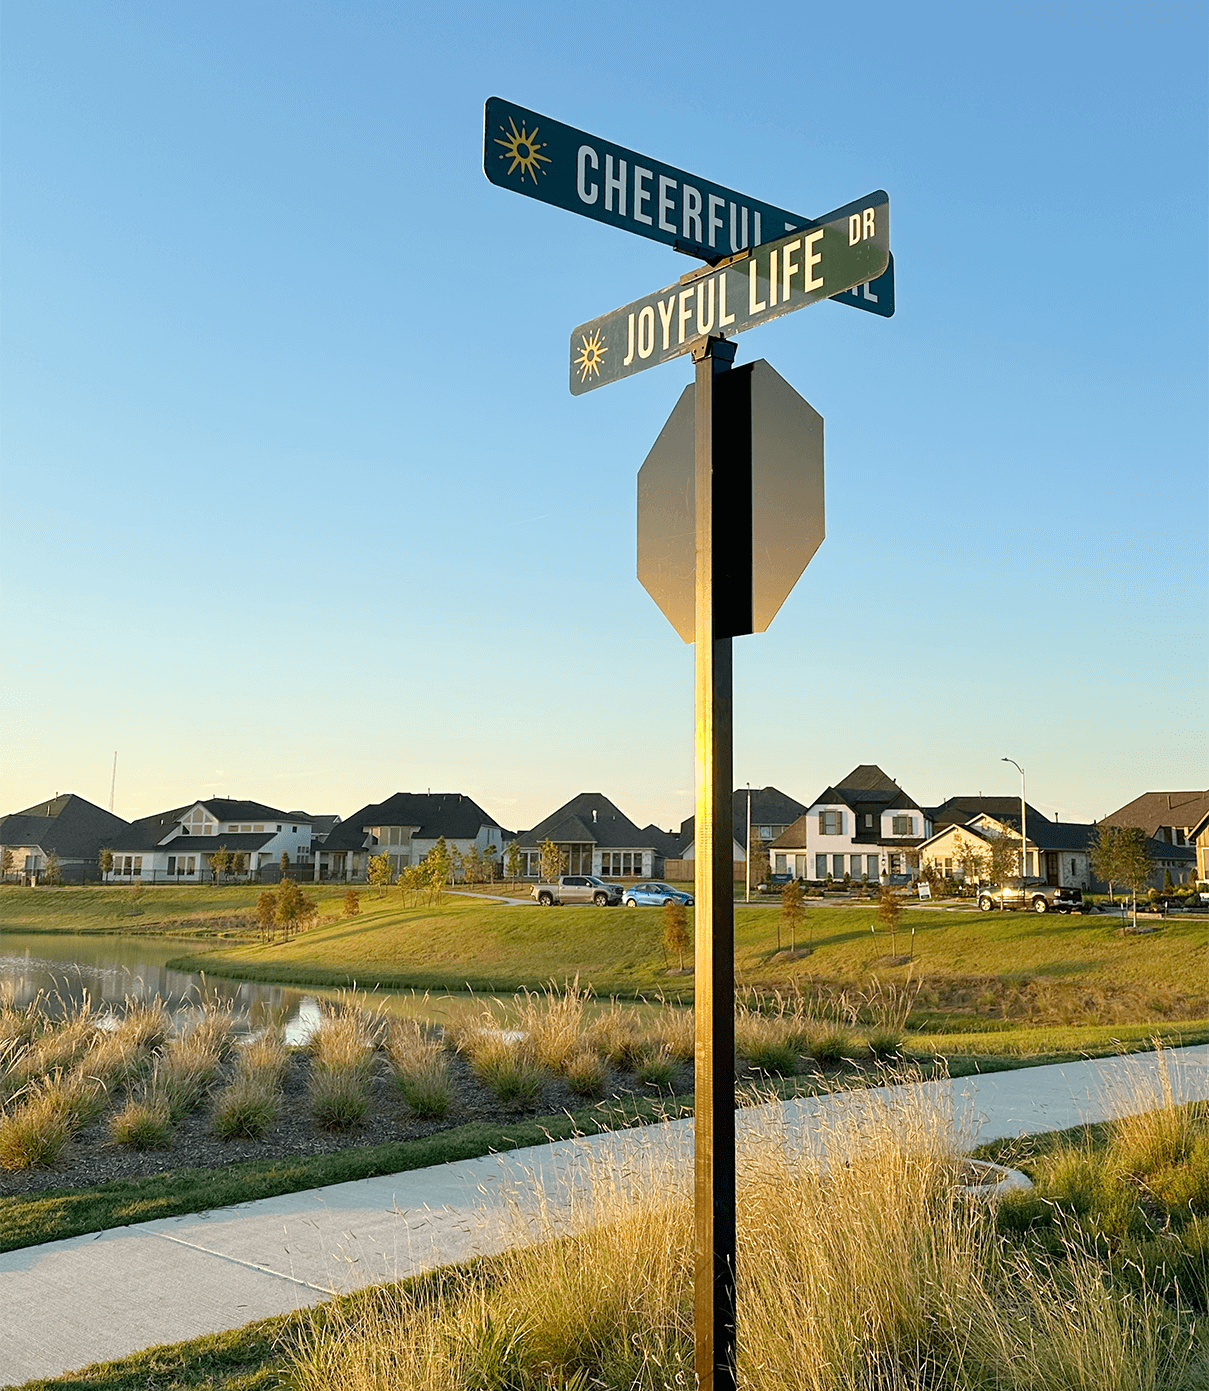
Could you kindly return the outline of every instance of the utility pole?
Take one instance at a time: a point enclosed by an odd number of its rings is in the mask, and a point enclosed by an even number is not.
[[[111,781],[111,793],[109,801],[109,812],[114,813],[116,778],[116,771],[118,755],[116,749],[113,758],[113,763]]]
[[[746,868],[746,888],[745,901],[750,904],[751,884],[751,865],[752,847],[751,830],[752,826],[751,813],[751,793],[750,782],[747,786],[746,850],[745,858]]]

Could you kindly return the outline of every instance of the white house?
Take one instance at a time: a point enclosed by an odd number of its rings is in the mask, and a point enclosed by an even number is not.
[[[818,882],[826,879],[877,882],[913,877],[918,868],[918,848],[932,831],[929,814],[876,765],[860,765],[838,784],[824,789],[805,813],[769,845],[771,872]]]
[[[310,873],[312,826],[307,813],[283,811],[252,801],[213,797],[137,820],[111,844],[115,857],[109,879],[118,882],[203,882],[213,877],[208,857],[223,848],[242,858],[243,873],[256,877],[261,869],[279,865],[283,851],[302,874]]]

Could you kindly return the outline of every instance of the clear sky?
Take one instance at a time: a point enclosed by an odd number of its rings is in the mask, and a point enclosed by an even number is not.
[[[8,0],[3,9],[3,812],[68,789],[105,805],[118,749],[117,811],[128,818],[214,794],[344,815],[395,790],[463,790],[510,828],[527,828],[578,790],[603,790],[640,824],[675,825],[692,811],[692,649],[682,644],[635,579],[635,475],[692,369],[683,359],[576,399],[566,385],[570,328],[673,280],[692,264],[669,249],[490,186],[481,171],[483,100],[493,93],[779,205],[818,215],[882,186],[891,196],[899,313],[888,321],[825,302],[739,337],[739,362],[765,356],[826,418],[827,539],[768,633],[736,642],[736,779],[810,798],[859,762],[877,763],[925,804],[959,792],[1015,793],[1023,763],[1033,804],[1071,819],[1098,817],[1147,789],[1206,788],[1206,8],[1199,4],[813,6],[313,3]]]

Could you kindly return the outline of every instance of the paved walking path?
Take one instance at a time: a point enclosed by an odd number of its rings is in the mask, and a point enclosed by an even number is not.
[[[198,1214],[153,1221],[0,1255],[0,1385],[47,1376],[310,1305],[343,1291],[494,1251],[524,1236],[519,1220],[546,1196],[563,1205],[566,1178],[597,1162],[628,1173],[652,1155],[669,1154],[686,1164],[691,1155],[692,1121],[685,1120],[316,1189]],[[805,1145],[828,1126],[851,1127],[863,1108],[920,1097],[947,1121],[962,1148],[993,1139],[1065,1128],[1150,1108],[1161,1101],[1161,1080],[1155,1055],[1145,1054],[803,1099],[740,1113],[742,1130],[777,1112],[792,1134]],[[1176,1101],[1209,1099],[1209,1045],[1167,1053]]]

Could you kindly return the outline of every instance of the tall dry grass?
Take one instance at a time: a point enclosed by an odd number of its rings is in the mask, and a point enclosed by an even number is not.
[[[1071,1246],[1060,1261],[1037,1261],[999,1237],[982,1204],[962,1195],[946,1123],[911,1099],[894,1108],[870,1098],[858,1123],[837,1124],[806,1151],[771,1120],[743,1143],[739,1196],[739,1379],[742,1387],[812,1391],[1204,1391],[1209,1364],[1180,1313],[1145,1290],[1123,1290],[1089,1250]],[[665,1391],[692,1386],[692,1222],[685,1163],[650,1144],[620,1164],[603,1155],[536,1209],[518,1189],[513,1248],[493,1260],[314,1315],[292,1353],[291,1377],[297,1391],[395,1391],[538,1391],[601,1388]]]
[[[387,1032],[385,1049],[397,1082],[412,1112],[421,1118],[440,1119],[447,1113],[453,1100],[454,1087],[448,1052],[440,1040],[429,1036],[415,1020],[394,1021]]]
[[[284,1040],[284,1031],[278,1027],[266,1029],[238,1049],[234,1074],[216,1095],[214,1102],[214,1130],[223,1139],[262,1139],[279,1115],[284,1077],[289,1064],[290,1051]]]
[[[350,1129],[363,1119],[369,1107],[370,1086],[381,1020],[372,1019],[355,1006],[342,1002],[335,1005],[325,1005],[322,1022],[308,1044],[311,1056],[309,1098],[312,1115],[324,1127],[336,1130]]]

